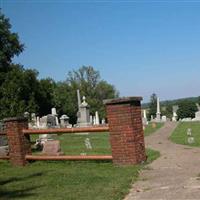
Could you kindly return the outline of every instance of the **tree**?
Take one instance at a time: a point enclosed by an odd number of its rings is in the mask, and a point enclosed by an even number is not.
[[[3,72],[8,71],[8,67],[9,68],[13,57],[20,54],[23,50],[24,49],[24,45],[20,43],[19,38],[17,33],[12,33],[11,30],[11,25],[8,18],[5,17],[0,10],[0,50],[0,72]]]
[[[195,112],[198,110],[197,107],[194,102],[193,102],[189,100],[184,100],[180,101],[178,105],[179,107],[178,112],[177,110],[178,119],[189,118],[194,118],[195,116]]]
[[[155,117],[156,116],[157,108],[157,95],[154,93],[153,93],[150,98],[149,110],[148,115],[149,120],[151,117],[151,116]]]
[[[70,119],[70,123],[74,124],[75,122],[76,124],[76,115],[78,108],[77,98],[76,94],[76,90],[71,87],[67,82],[58,82],[55,87],[54,90],[54,103],[56,108],[59,115],[63,114],[67,114]]]
[[[54,80],[50,78],[45,78],[47,79],[42,79],[38,81],[38,86],[36,94],[36,99],[38,107],[38,113],[41,116],[48,114],[51,112],[51,108],[54,107],[55,107],[54,96],[54,95],[56,84]]]
[[[38,82],[37,78],[38,72],[34,70],[25,70],[22,66],[18,65],[11,65],[12,70],[6,73],[4,79],[5,79],[0,88],[0,108],[1,106],[0,118],[8,117],[21,116],[22,116],[25,111],[32,112],[37,111],[38,107],[36,100],[36,95],[38,86]]]
[[[55,104],[58,109],[59,113],[64,113],[71,117],[73,122],[71,123],[76,123],[76,115],[78,108],[77,95],[76,91],[79,89],[82,96],[86,96],[86,100],[90,106],[90,111],[93,116],[95,111],[99,111],[100,118],[105,117],[105,109],[103,103],[103,99],[111,98],[115,98],[119,95],[114,86],[101,79],[99,72],[95,70],[92,66],[83,66],[77,70],[70,71],[67,77],[66,82],[59,82],[56,86],[54,96],[55,94],[54,100],[55,98]]]
[[[165,107],[165,110],[161,112],[161,114],[166,116],[168,116],[166,117],[171,119],[173,115],[173,111],[172,104],[168,101],[167,101],[163,104],[161,105]]]

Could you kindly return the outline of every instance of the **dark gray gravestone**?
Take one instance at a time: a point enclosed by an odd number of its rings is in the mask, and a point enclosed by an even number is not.
[[[52,128],[56,127],[56,117],[52,115],[47,115],[47,124],[48,128]]]

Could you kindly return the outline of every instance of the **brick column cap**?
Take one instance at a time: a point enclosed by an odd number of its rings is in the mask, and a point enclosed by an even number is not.
[[[143,98],[139,96],[134,96],[136,97],[131,96],[133,97],[125,97],[113,99],[109,99],[103,100],[103,103],[106,105],[119,104],[123,104],[133,102],[137,102],[143,100]]]
[[[10,118],[6,118],[2,120],[5,122],[9,122],[16,121],[21,122],[19,121],[24,121],[24,122],[28,120],[27,118],[23,117],[12,117]]]

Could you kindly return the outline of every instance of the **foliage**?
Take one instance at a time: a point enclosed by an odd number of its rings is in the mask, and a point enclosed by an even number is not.
[[[196,146],[200,147],[200,123],[198,122],[182,122],[178,124],[178,125],[170,137],[171,141],[175,142],[174,143],[186,145],[192,146]],[[192,131],[192,136],[190,137],[194,137],[194,143],[190,144],[189,145],[188,140],[187,131],[189,127]]]
[[[76,90],[71,87],[68,83],[64,82],[57,82],[54,89],[54,98],[53,96],[55,106],[57,109],[59,115],[63,114],[67,114],[68,115],[70,119],[70,123],[73,123],[73,125],[76,121],[76,114],[78,110],[78,105],[77,101]]]
[[[166,101],[165,105],[163,105],[163,103],[161,108],[165,107],[165,108],[164,112],[162,109],[161,114],[166,116],[168,116],[166,117],[171,119],[173,115],[173,111],[172,104],[171,105],[169,101]]]
[[[0,87],[4,80],[4,76],[6,72],[10,70],[10,66],[12,58],[17,55],[18,55],[22,52],[24,47],[23,44],[20,43],[17,33],[12,33],[11,30],[11,25],[8,18],[5,17],[0,10],[0,51]]]
[[[178,104],[179,108],[177,112],[178,118],[180,119],[187,118],[191,117],[189,118],[194,118],[195,116],[195,112],[197,111],[197,107],[194,102],[193,102],[189,100],[183,100]]]
[[[150,98],[149,110],[148,115],[149,120],[151,118],[151,114],[154,118],[156,116],[157,106],[157,95],[154,93],[153,93]]]
[[[77,94],[76,92],[79,88],[81,96],[86,96],[86,100],[90,107],[90,111],[94,116],[95,111],[99,111],[100,118],[105,117],[105,109],[103,104],[103,100],[105,99],[118,97],[119,95],[114,86],[101,79],[99,72],[95,70],[92,66],[82,66],[77,70],[69,71],[66,82],[59,82],[56,86],[54,95],[55,105],[58,109],[60,113],[66,113],[72,119],[72,123],[76,123],[76,114],[78,109]]]
[[[37,78],[38,73],[34,70],[25,70],[22,66],[18,65],[11,65],[13,66],[9,66],[13,69],[6,73],[4,79],[5,79],[0,88],[0,108],[1,106],[0,118],[8,117],[12,117],[22,115],[26,111],[32,112],[38,109],[38,106],[36,102],[36,96],[38,83]]]
[[[55,103],[54,102],[54,92],[56,85],[56,84],[53,79],[49,78],[44,79],[38,80],[38,86],[36,94],[37,103],[38,107],[38,112],[36,111],[40,116],[48,114],[51,112],[51,108],[54,107]]]

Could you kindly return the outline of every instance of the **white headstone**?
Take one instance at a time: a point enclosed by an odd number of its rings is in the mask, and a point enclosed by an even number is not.
[[[93,117],[94,116],[90,115],[90,124],[93,124]]]
[[[143,113],[143,117],[146,119],[147,118],[146,111],[144,108]]]
[[[92,146],[89,138],[86,138],[85,141],[85,145],[87,149],[92,149]]]
[[[167,117],[166,116],[162,116],[162,120],[161,118],[162,122],[166,122],[167,121]]]
[[[85,127],[90,126],[90,119],[89,110],[89,106],[87,102],[86,103],[86,99],[84,95],[83,98],[83,102],[80,104],[78,114],[77,125],[80,127]]]
[[[100,124],[99,119],[99,115],[97,110],[95,113],[96,125],[99,125]]]
[[[200,111],[196,111],[198,112],[195,112],[195,121],[200,121]]]
[[[97,117],[93,116],[93,125],[96,125],[96,118]]]
[[[157,97],[157,108],[156,117],[156,121],[158,121],[158,123],[161,119],[160,114],[161,116],[160,108],[160,104],[159,97]]]
[[[55,116],[57,115],[56,108],[52,108],[51,110],[51,114]]]
[[[193,129],[189,128],[187,130],[187,136],[191,136],[192,134],[192,130]]]
[[[101,122],[102,125],[105,125],[106,123],[104,117]]]
[[[36,121],[37,128],[40,128],[40,120],[39,116],[37,116]]]
[[[193,144],[195,142],[194,137],[188,137],[188,144]]]

